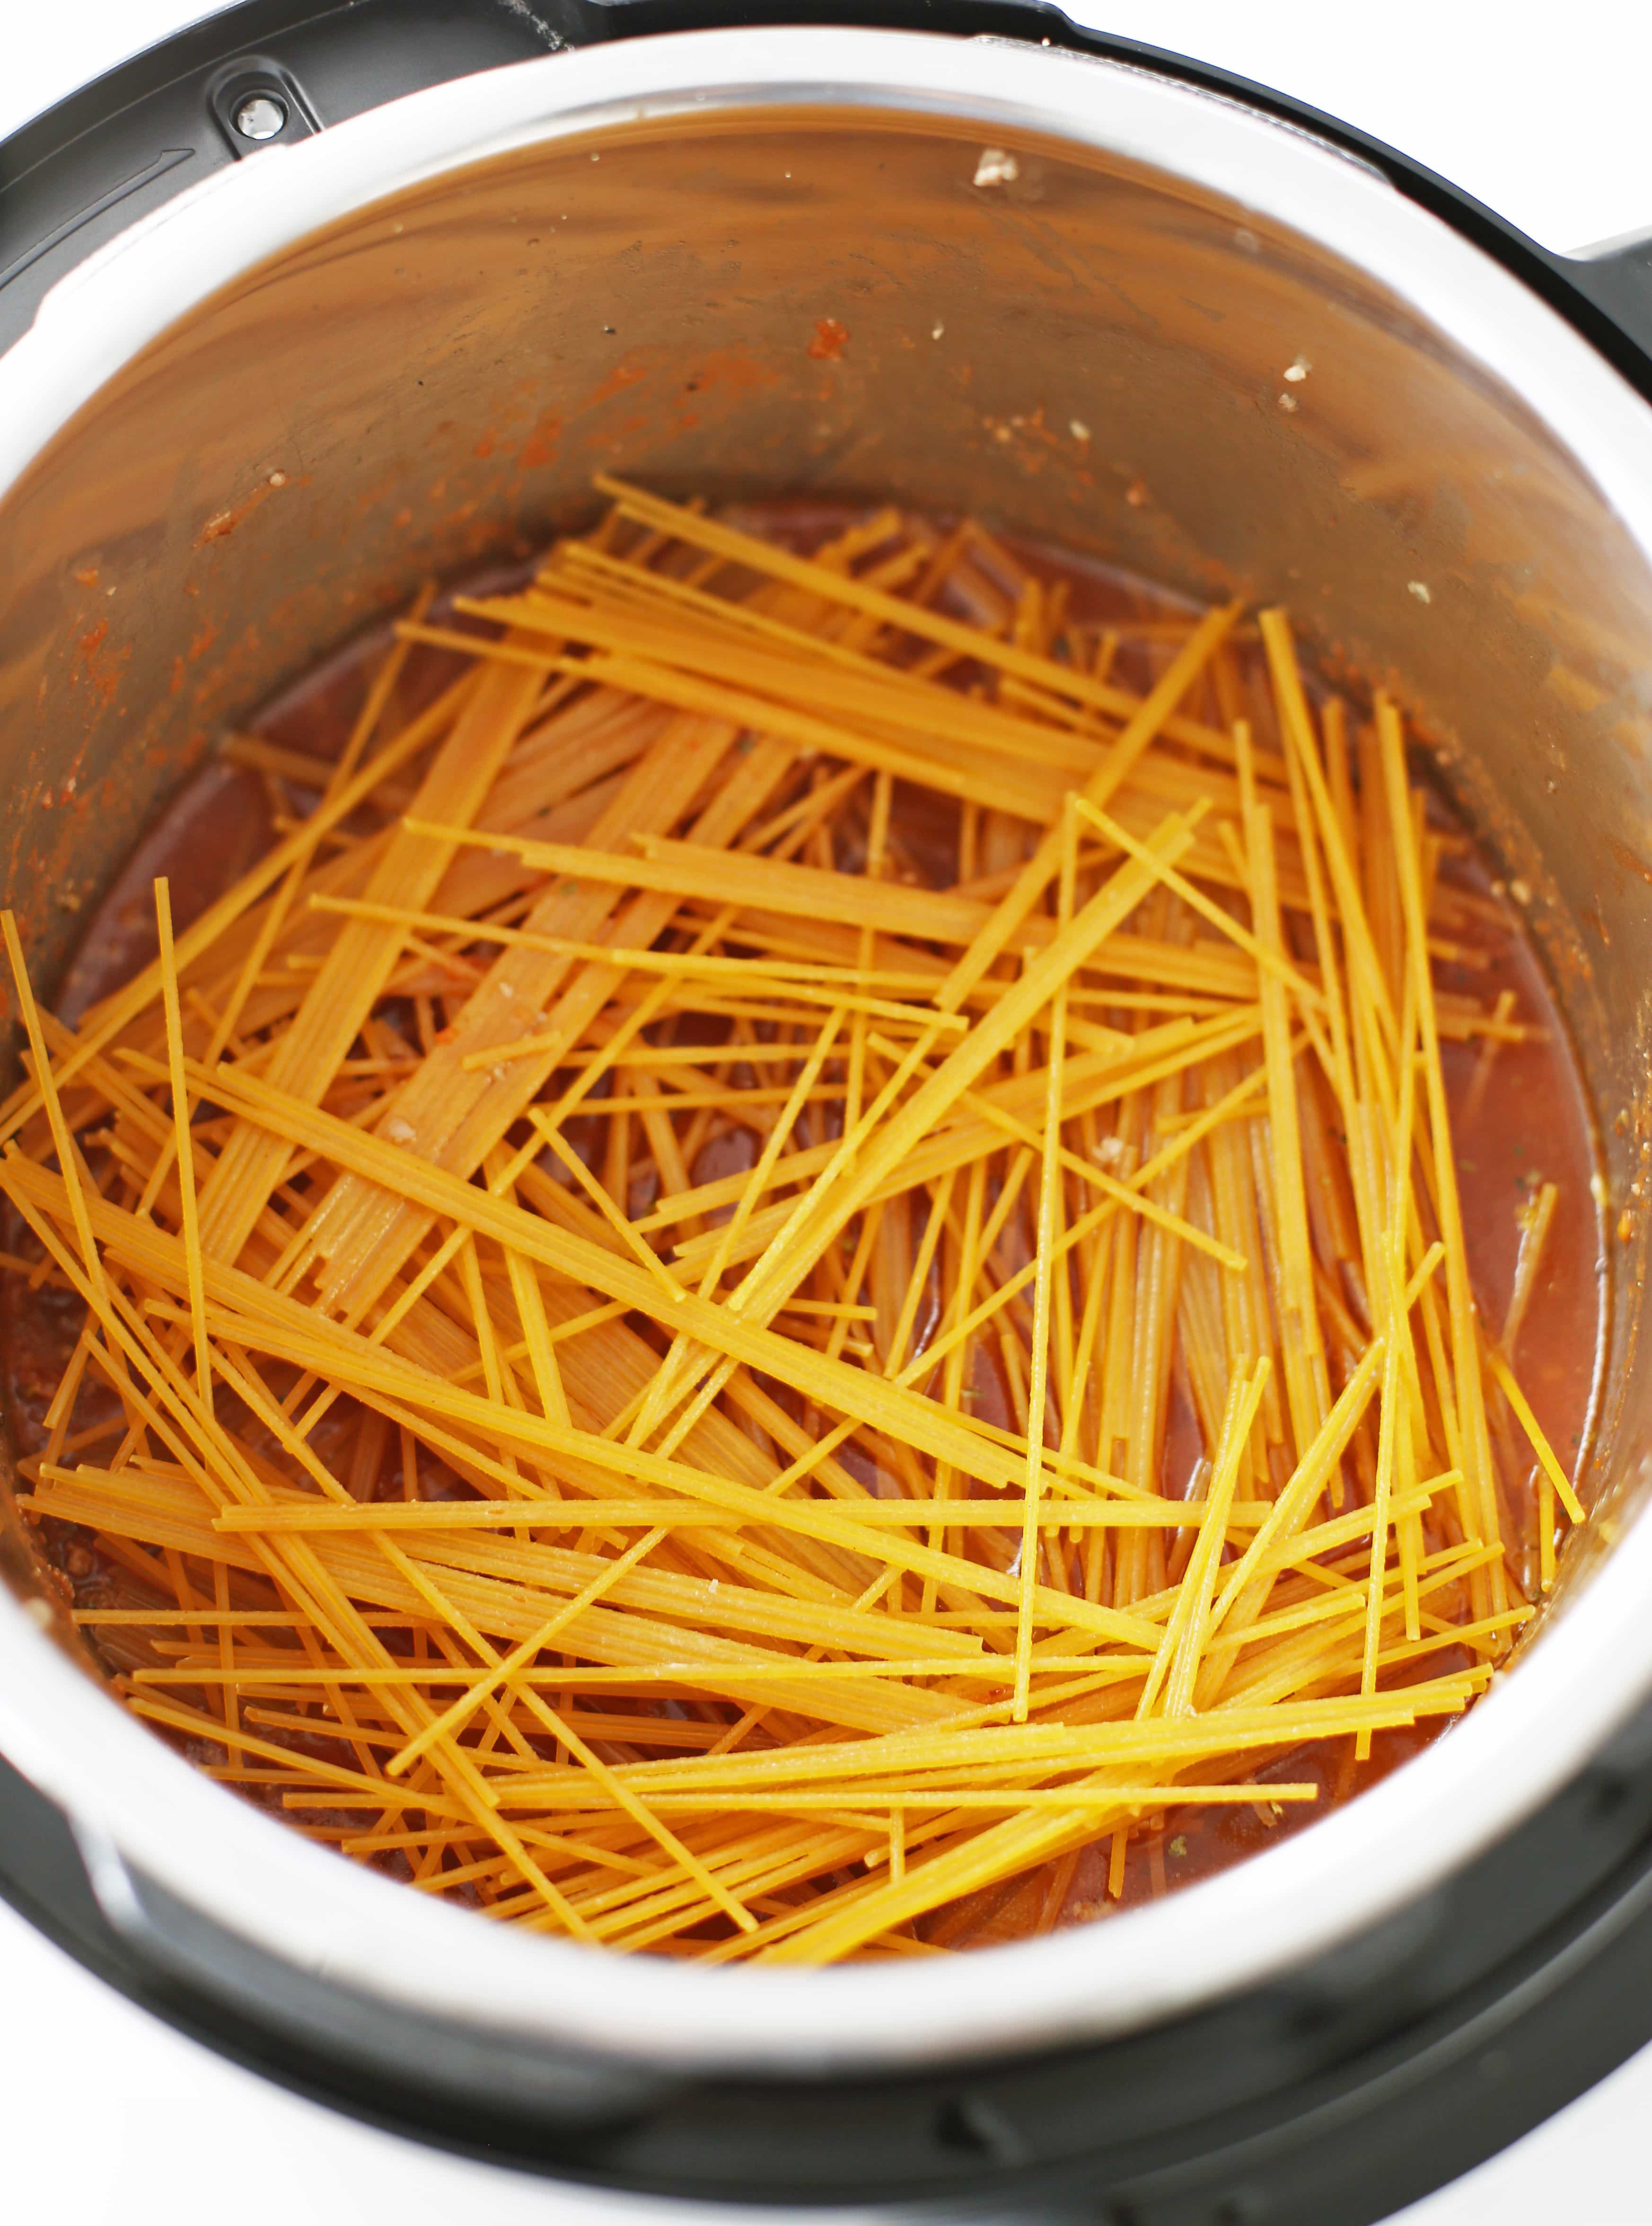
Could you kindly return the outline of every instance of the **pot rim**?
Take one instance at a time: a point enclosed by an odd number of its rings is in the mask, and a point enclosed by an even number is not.
[[[1585,1763],[1652,1685],[1652,1516],[1630,1520],[1576,1602],[1556,1609],[1522,1658],[1443,1740],[1307,1832],[1166,1900],[1050,1937],[947,1959],[812,1972],[698,1968],[504,1932],[327,1854],[206,1779],[154,1737],[0,1589],[0,1746],[76,1822],[105,1885],[124,1858],[200,1913],[309,1973],[403,2007],[658,2066],[783,2076],[966,2059],[1123,2033],[1292,1969],[1428,1891],[1531,1813]],[[45,297],[34,328],[0,363],[0,499],[106,381],[176,320],[318,227],[511,150],[647,123],[809,107],[954,124],[963,138],[1033,137],[1141,163],[1217,194],[1358,265],[1521,399],[1586,474],[1652,560],[1652,411],[1576,331],[1496,262],[1346,152],[1241,104],[1128,64],[1007,41],[840,29],[710,30],[628,41],[531,61],[429,89],[208,178],[98,252]]]

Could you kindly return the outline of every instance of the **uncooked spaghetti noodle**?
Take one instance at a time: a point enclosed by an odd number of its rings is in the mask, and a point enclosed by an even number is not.
[[[1401,712],[1379,695],[1366,732],[1306,686],[1283,612],[1142,618],[1141,691],[1118,676],[1129,621],[1095,627],[977,527],[947,535],[886,510],[809,553],[616,482],[601,525],[554,547],[532,583],[403,621],[336,761],[253,736],[231,747],[282,802],[286,830],[246,876],[180,933],[158,882],[156,961],[67,1027],[39,1008],[8,915],[28,1072],[3,1118],[15,1276],[78,1301],[22,1501],[53,1551],[76,1539],[102,1589],[76,1609],[129,1705],[208,1771],[327,1843],[499,1920],[636,1951],[797,1964],[943,1952],[980,1891],[1038,1873],[1039,1926],[1058,1921],[1080,1851],[1099,1845],[1117,1896],[1129,1849],[1175,1814],[1312,1804],[1322,1782],[1291,1758],[1452,1718],[1478,1695],[1554,1576],[1556,1525],[1583,1512],[1519,1383],[1515,1349],[1559,1192],[1536,1194],[1503,1338],[1476,1305],[1440,1045],[1515,1045],[1534,1034],[1510,992],[1481,1002],[1436,981],[1484,925],[1412,777]],[[458,659],[431,701],[401,709],[409,658]]]

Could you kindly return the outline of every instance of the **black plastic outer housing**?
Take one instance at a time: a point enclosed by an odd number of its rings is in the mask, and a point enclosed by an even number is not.
[[[1541,1815],[1438,1892],[1287,1979],[1119,2041],[921,2074],[813,2082],[638,2077],[416,2016],[309,1980],[195,1920],[145,1880],[136,1884],[166,1937],[164,1949],[111,1920],[92,1891],[71,1826],[44,1798],[0,1761],[0,1893],[81,1963],[180,2031],[286,2087],[397,2134],[522,2172],[646,2196],[937,2220],[1095,2222],[1095,2226],[1369,2226],[1479,2163],[1587,2089],[1652,2036],[1652,1710],[1645,1711]]]
[[[0,1760],[0,1893],[86,1967],[176,2027],[287,2086],[409,2137],[538,2173],[659,2196],[863,2209],[916,2216],[1101,2221],[1101,2226],[1366,2226],[1477,2163],[1581,2092],[1652,2036],[1652,1708],[1528,1825],[1425,1900],[1287,1980],[1144,2033],[1039,2057],[856,2083],[660,2078],[412,2016],[301,1975],[211,1928],[138,1878],[139,1911],[117,1924],[98,1899],[69,1822]],[[1200,63],[1076,27],[1040,0],[246,0],[111,71],[0,144],[0,350],[26,330],[45,291],[107,239],[209,172],[429,85],[602,39],[733,24],[829,22],[1023,38],[1110,57],[1241,100],[1354,152],[1540,292],[1652,400],[1652,241],[1587,262],[1553,254],[1407,157],[1297,102]],[[280,99],[288,121],[272,140],[245,137],[235,117],[258,91]]]

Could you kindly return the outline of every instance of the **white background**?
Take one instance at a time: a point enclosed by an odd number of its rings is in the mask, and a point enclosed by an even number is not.
[[[0,2206],[10,2218],[79,2226],[345,2226],[390,2216],[406,2222],[481,2213],[490,2226],[687,2226],[686,2214],[519,2179],[393,2140],[275,2089],[179,2038],[101,1987],[0,1905]],[[1204,58],[1289,92],[1385,138],[1452,178],[1552,247],[1570,249],[1652,228],[1652,0],[1387,0],[1376,8],[1351,0],[1071,0],[1074,18]],[[1652,2221],[1652,2049],[1552,2121],[1456,2185],[1407,2211],[1396,2226],[1643,2226]],[[213,9],[191,0],[0,0],[0,137],[111,64]]]

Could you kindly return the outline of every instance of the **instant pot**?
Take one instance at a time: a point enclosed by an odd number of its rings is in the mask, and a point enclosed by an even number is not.
[[[1047,1939],[905,1968],[713,1972],[507,1933],[336,1860],[194,1773],[105,1692],[36,1573],[8,1491],[0,1536],[0,1891],[90,1967],[167,2019],[282,2082],[403,2133],[546,2174],[683,2198],[1166,2226],[1358,2226],[1461,2172],[1588,2086],[1652,2034],[1652,1363],[1639,1336],[1652,1104],[1652,255],[1552,256],[1394,151],[1265,90],[1012,1],[720,7],[712,0],[251,0],[108,74],[0,146],[0,845],[6,892],[48,995],[90,908],[165,798],[239,715],[428,577],[527,552],[588,512],[594,469],[715,498],[797,491],[958,510],[1204,595],[1288,601],[1321,664],[1401,690],[1459,803],[1522,888],[1598,1119],[1611,1308],[1583,1486],[1592,1509],[1534,1637],[1481,1704],[1424,1755],[1309,1831],[1178,1896]]]

